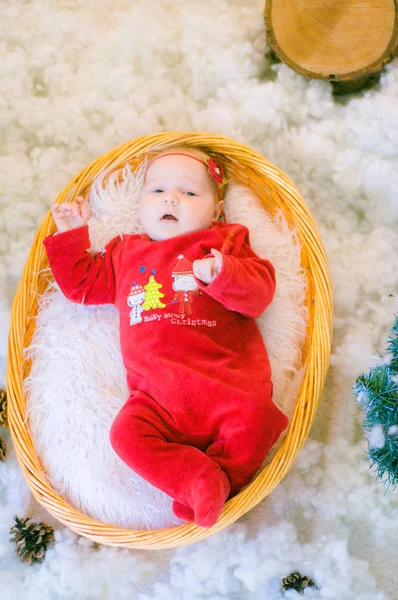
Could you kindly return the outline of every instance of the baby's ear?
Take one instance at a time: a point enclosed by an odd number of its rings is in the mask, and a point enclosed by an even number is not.
[[[213,221],[218,221],[219,218],[223,209],[224,203],[224,201],[219,201],[215,206],[214,208]]]

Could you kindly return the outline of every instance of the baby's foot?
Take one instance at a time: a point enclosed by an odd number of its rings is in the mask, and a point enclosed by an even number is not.
[[[185,505],[181,503],[176,500],[174,500],[172,504],[172,509],[174,514],[179,518],[188,521],[193,521],[194,519],[194,512],[192,508]]]
[[[230,483],[226,474],[221,469],[215,470],[208,474],[203,473],[193,488],[192,493],[194,520],[197,525],[206,528],[213,526],[217,521],[221,514],[226,500],[230,492]]]

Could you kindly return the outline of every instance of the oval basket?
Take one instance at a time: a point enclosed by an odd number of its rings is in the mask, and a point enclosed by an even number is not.
[[[58,196],[56,202],[69,202],[86,193],[95,177],[105,169],[117,170],[125,163],[138,164],[146,154],[161,147],[169,148],[184,144],[203,148],[221,156],[230,178],[250,188],[261,200],[270,215],[281,209],[288,222],[296,227],[301,246],[301,261],[308,278],[307,300],[309,319],[303,358],[306,370],[286,436],[272,460],[244,490],[227,502],[218,522],[210,529],[201,528],[192,523],[165,529],[140,531],[125,529],[100,522],[79,512],[54,491],[37,454],[26,417],[26,400],[23,384],[31,369],[31,359],[24,356],[24,349],[29,346],[34,332],[39,296],[44,293],[51,279],[43,239],[56,231],[50,209],[39,228],[25,266],[12,307],[8,347],[7,387],[9,424],[17,456],[25,477],[34,496],[50,513],[72,530],[99,543],[120,547],[157,549],[189,544],[201,540],[231,524],[254,507],[268,495],[288,472],[307,436],[321,396],[329,364],[331,344],[332,298],[327,260],[315,222],[305,203],[288,177],[254,150],[224,136],[196,133],[177,133],[170,132],[138,138],[128,142],[100,157],[76,176]]]

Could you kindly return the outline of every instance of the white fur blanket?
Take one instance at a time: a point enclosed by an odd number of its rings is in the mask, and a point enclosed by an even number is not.
[[[24,387],[29,394],[28,413],[32,434],[37,450],[55,490],[80,511],[105,522],[136,529],[165,527],[182,522],[171,513],[171,499],[133,473],[114,453],[109,442],[109,431],[113,420],[128,396],[125,372],[120,354],[117,310],[111,306],[85,306],[73,304],[64,297],[56,285],[42,298],[34,336],[27,352],[33,359],[33,367]],[[281,213],[271,220],[261,203],[248,189],[232,184],[226,196],[226,213],[228,222],[240,222],[250,227],[253,249],[270,260],[276,268],[277,290],[272,304],[258,320],[259,325],[269,352],[273,376],[275,401],[287,414],[291,415],[296,391],[301,379],[301,350],[306,328],[306,309],[305,304],[306,278],[300,263],[300,248],[294,232],[289,230]],[[130,231],[142,231],[137,216],[139,181],[126,166],[122,183],[117,181],[117,173],[109,177],[103,187],[104,174],[100,174],[92,186],[89,200],[94,214],[90,222],[90,234],[93,250],[100,251],[113,236]]]

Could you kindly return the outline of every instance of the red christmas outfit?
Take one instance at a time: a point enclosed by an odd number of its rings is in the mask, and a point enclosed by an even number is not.
[[[130,396],[113,423],[110,434],[111,444],[118,456],[142,477],[174,498],[173,510],[180,517],[194,520],[198,525],[211,526],[217,519],[228,496],[234,495],[249,482],[288,423],[288,418],[273,404],[270,366],[265,346],[254,319],[261,314],[273,298],[275,287],[274,269],[268,260],[259,258],[250,247],[248,229],[240,225],[217,223],[213,227],[162,241],[153,241],[146,235],[126,235],[115,238],[108,243],[104,253],[91,254],[87,226],[49,237],[44,242],[53,274],[63,293],[74,302],[89,304],[115,303],[119,311],[121,351],[126,369]],[[223,253],[222,270],[211,284],[206,285],[194,277],[192,267],[193,260],[209,257],[212,247]]]

